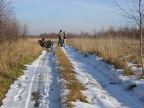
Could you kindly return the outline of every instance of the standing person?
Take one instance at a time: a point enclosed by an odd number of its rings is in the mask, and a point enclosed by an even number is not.
[[[63,31],[64,39],[64,48],[66,44],[66,35],[65,31]]]
[[[62,46],[61,47],[63,46],[64,38],[64,33],[63,35],[62,31],[61,29],[58,35],[59,40],[58,41],[58,46]]]

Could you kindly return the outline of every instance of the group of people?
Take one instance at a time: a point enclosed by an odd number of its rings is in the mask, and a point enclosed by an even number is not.
[[[45,41],[45,38],[40,39],[42,40],[38,40],[38,44],[42,47],[48,48],[50,50],[52,48],[53,44],[51,41],[52,40]]]
[[[63,33],[61,29],[60,32],[58,34],[58,46],[63,47],[65,47],[66,41],[66,34],[64,30]],[[52,48],[53,44],[51,41],[52,40],[45,41],[45,38],[40,39],[42,40],[38,40],[38,44],[42,47],[48,48],[50,50]]]
[[[66,34],[64,30],[63,33],[61,29],[58,35],[59,40],[58,41],[58,46],[63,47],[65,47],[66,41]]]

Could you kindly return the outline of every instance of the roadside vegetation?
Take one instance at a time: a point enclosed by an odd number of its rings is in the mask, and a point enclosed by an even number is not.
[[[67,105],[67,107],[70,108],[75,107],[70,103],[73,101],[79,100],[83,102],[87,102],[86,97],[87,96],[84,96],[81,92],[81,90],[85,90],[86,88],[79,82],[75,76],[76,73],[74,72],[73,67],[68,58],[61,49],[61,48],[57,46],[55,52],[55,53],[58,57],[58,60],[59,72],[62,77],[66,81],[66,85],[65,83],[66,87],[61,89],[68,89],[69,91],[69,93],[68,93],[66,101],[62,103],[68,104]]]
[[[40,54],[40,50],[42,50],[38,47],[37,46],[37,40],[26,39],[27,31],[27,24],[25,24],[21,22],[17,19],[15,14],[13,11],[13,5],[12,7],[13,1],[11,0],[8,1],[0,0],[0,104],[2,104],[2,100],[9,89],[11,84],[21,75],[23,74],[21,70],[22,69],[23,69],[26,67],[22,64],[28,63],[37,58],[38,54]]]
[[[1,50],[0,55],[0,83],[1,87],[0,92],[0,103],[2,104],[1,102],[5,95],[9,89],[11,84],[21,75],[24,73],[20,70],[22,69],[25,69],[25,65],[23,64],[27,64],[30,63],[37,58],[41,53],[41,48],[38,44],[37,46],[37,39],[28,39],[24,40],[22,39],[10,45],[7,45],[8,43],[3,44],[2,46],[8,46]]]
[[[140,56],[139,38],[137,33],[137,29],[125,27],[125,29],[120,29],[116,30],[113,28],[109,28],[108,30],[104,31],[105,30],[96,33],[93,35],[91,35],[87,33],[82,33],[81,35],[74,38],[67,39],[67,43],[74,46],[78,51],[79,49],[82,53],[86,53],[87,52],[91,54],[95,54],[100,57],[103,57],[106,62],[114,65],[116,69],[124,69],[124,75],[131,75],[135,74],[133,70],[126,64],[129,62],[133,62],[137,67],[141,67]]]

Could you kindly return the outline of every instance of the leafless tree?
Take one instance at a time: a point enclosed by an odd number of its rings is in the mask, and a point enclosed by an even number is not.
[[[143,31],[142,27],[143,29],[144,17],[144,5],[142,0],[125,0],[126,7],[121,6],[116,0],[113,0],[118,8],[122,11],[122,12],[121,16],[122,15],[130,20],[135,23],[138,27],[139,31],[140,45],[140,49],[139,54],[141,59],[142,69],[143,73],[141,74],[144,75],[144,62],[143,47]]]
[[[27,35],[27,25],[20,22],[16,17],[15,12],[14,14],[13,9],[14,7],[12,6],[13,2],[12,0],[7,1],[7,2],[4,0],[0,0],[0,43],[2,43],[6,41],[10,43],[12,43],[21,38],[24,38],[25,35]]]
[[[24,39],[28,32],[28,26],[29,25],[25,24],[23,26],[22,24],[21,31],[21,35],[23,39]]]

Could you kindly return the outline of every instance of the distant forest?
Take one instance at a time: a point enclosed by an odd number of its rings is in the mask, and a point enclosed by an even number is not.
[[[113,28],[115,27],[110,27],[106,30],[103,29],[98,31],[94,30],[92,34],[91,34],[87,32],[81,32],[80,34],[74,33],[67,33],[67,38],[88,38],[86,37],[91,38],[95,38],[106,37],[110,36],[111,37],[118,37],[116,36],[125,37],[138,39],[140,38],[139,35],[139,30],[135,27],[130,27],[126,26],[124,27],[120,27],[117,29]],[[33,38],[31,37],[44,38],[57,38],[58,33],[43,33],[41,34],[36,36],[32,35],[28,35],[28,37],[29,37]]]

